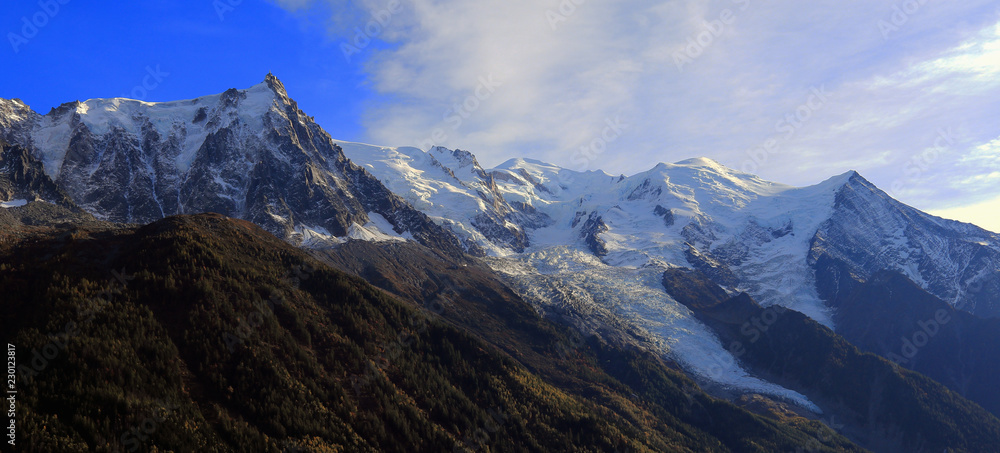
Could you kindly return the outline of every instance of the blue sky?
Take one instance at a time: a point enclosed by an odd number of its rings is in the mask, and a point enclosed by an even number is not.
[[[121,96],[157,101],[182,99],[255,85],[271,70],[284,82],[291,96],[335,138],[396,146],[437,144],[471,150],[489,167],[512,157],[533,157],[576,169],[630,174],[693,156],[705,156],[775,181],[805,186],[854,168],[901,201],[932,212],[1000,231],[1000,10],[996,1],[972,0],[843,1],[727,0],[700,1],[492,0],[271,0],[146,1],[117,4],[62,0],[7,3],[0,18],[3,33],[0,97],[20,98],[41,113],[68,100]]]
[[[330,58],[337,45],[326,33],[325,18],[294,15],[272,3],[247,0],[242,2],[221,0],[219,9],[212,1],[191,1],[89,2],[70,0],[64,4],[54,0],[59,9],[50,16],[37,1],[9,2],[5,4],[0,27],[6,38],[1,51],[5,69],[0,75],[0,97],[19,97],[41,114],[64,102],[101,97],[131,97],[153,102],[183,99],[217,93],[232,87],[245,88],[262,81],[269,70],[280,77],[306,112],[316,117],[333,136],[356,138],[364,135],[359,119],[364,114],[363,101],[373,97],[363,86],[366,77],[359,67],[347,65],[342,58]],[[10,32],[27,37],[23,18],[33,19],[37,15],[51,17],[26,43],[11,44]],[[147,79],[150,91],[141,86],[152,68],[163,80]]]

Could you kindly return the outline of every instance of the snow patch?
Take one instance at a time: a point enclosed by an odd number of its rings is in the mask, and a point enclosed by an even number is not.
[[[64,159],[67,152],[72,133],[72,129],[68,120],[61,120],[48,115],[41,118],[38,124],[31,132],[31,138],[42,162],[44,171],[52,180],[56,180],[59,176]]]
[[[78,115],[83,125],[96,137],[100,137],[119,127],[139,142],[146,124],[150,124],[163,140],[173,139],[180,142],[181,151],[174,162],[180,172],[187,172],[208,135],[238,120],[246,125],[248,130],[264,133],[263,121],[269,111],[281,113],[278,98],[265,81],[240,92],[239,100],[233,105],[226,105],[221,102],[225,94],[217,94],[194,99],[157,103],[121,98],[93,99],[77,103],[72,115],[64,111],[43,116],[31,133],[33,142],[41,156],[47,174],[54,179],[58,178],[74,128],[74,116]],[[203,108],[206,118],[197,122],[193,121]]]
[[[383,233],[374,223],[370,222],[363,226],[356,223],[353,224],[349,227],[347,237],[353,239],[375,242],[402,242],[407,240],[399,235],[391,235]]]
[[[392,224],[380,214],[373,212],[368,212],[369,222],[365,225],[366,229],[373,230],[384,236],[393,238],[393,240],[406,240],[405,236],[396,233]]]

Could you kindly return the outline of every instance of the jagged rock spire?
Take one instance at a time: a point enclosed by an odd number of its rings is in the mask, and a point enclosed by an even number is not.
[[[269,72],[265,77],[265,81],[272,90],[279,96],[287,100],[288,96],[285,88],[282,82],[281,82],[273,73]]]

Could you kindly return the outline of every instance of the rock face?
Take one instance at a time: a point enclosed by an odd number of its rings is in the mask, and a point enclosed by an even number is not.
[[[388,148],[356,143],[344,143],[344,147],[349,157],[371,171],[393,191],[430,216],[436,222],[460,237],[466,252],[475,255],[497,254],[500,250],[521,253],[531,244],[526,231],[551,225],[551,219],[532,205],[523,201],[509,199],[499,186],[515,179],[523,183],[521,176],[483,169],[475,157],[467,151],[434,147],[427,151],[406,147]]]
[[[955,392],[975,402],[995,415],[1000,415],[1000,389],[996,384],[996,377],[1000,371],[1000,319],[984,319],[953,307],[919,287],[902,274],[892,271],[882,271],[863,281],[842,271],[836,298],[830,301],[836,309],[836,320],[839,334],[862,350],[876,353],[901,366],[918,372],[939,382]]]
[[[529,159],[513,159],[493,169],[484,169],[471,152],[437,147],[425,152],[414,148],[384,148],[353,143],[337,143],[296,105],[279,80],[270,74],[254,87],[184,101],[149,103],[121,98],[68,102],[40,116],[19,100],[0,99],[0,138],[15,146],[4,148],[5,177],[0,195],[62,202],[68,199],[102,220],[143,223],[174,214],[212,212],[249,220],[292,242],[325,244],[345,237],[410,239],[453,253],[508,256],[554,247],[573,247],[588,251],[610,265],[639,266],[656,262],[701,269],[725,286],[745,290],[766,305],[782,303],[832,327],[826,304],[831,277],[816,266],[824,256],[843,263],[847,272],[866,278],[883,269],[901,272],[930,293],[962,309],[984,317],[1000,316],[1000,236],[972,226],[933,217],[897,202],[853,171],[805,189],[784,186],[727,168],[709,159],[691,159],[626,177],[597,172],[576,172]]]
[[[600,234],[609,231],[608,226],[604,223],[603,218],[595,213],[590,213],[580,230],[580,235],[594,255],[600,257],[606,256],[608,252],[607,246],[605,242],[600,236]]]
[[[668,293],[689,308],[752,370],[824,404],[824,416],[844,424],[839,429],[872,451],[889,452],[933,451],[959,449],[974,451],[984,447],[959,446],[962,428],[946,433],[956,425],[947,421],[966,416],[998,423],[989,412],[946,389],[944,385],[895,366],[891,362],[863,352],[839,335],[797,312],[779,307],[762,307],[746,293],[731,296],[699,272],[681,269],[669,269],[663,273],[663,284]],[[939,324],[933,327],[942,340],[955,338]],[[995,371],[996,366],[981,362],[981,372]],[[956,314],[947,306],[944,320]],[[914,292],[921,290],[901,278]],[[987,436],[975,442],[994,442]]]
[[[62,190],[45,174],[42,164],[32,156],[28,150],[19,146],[8,144],[0,139],[0,201],[17,200],[33,201],[40,200],[67,207],[72,205],[72,201],[66,193]]]
[[[470,251],[479,249],[496,256],[512,256],[563,246],[587,251],[609,265],[639,266],[658,263],[700,269],[724,286],[746,291],[766,305],[780,304],[800,311],[829,327],[834,327],[824,273],[815,266],[823,255],[845,263],[849,272],[866,278],[881,270],[899,271],[935,295],[960,308],[989,318],[1000,314],[1000,236],[973,226],[936,218],[899,203],[853,171],[801,189],[774,183],[731,169],[709,159],[691,159],[673,164],[658,164],[649,171],[623,178],[600,172],[576,172],[529,159],[513,159],[493,169],[484,169],[468,151],[435,148],[426,152],[412,148],[382,148],[351,143],[346,154],[389,184],[391,189],[457,235]]]
[[[494,173],[486,173],[477,160],[470,152],[458,149],[453,151],[437,146],[430,151],[432,163],[451,175],[460,185],[475,193],[484,209],[472,216],[470,224],[492,243],[500,245],[520,253],[530,244],[525,229],[547,225],[548,217],[538,213],[529,205],[508,203],[497,186]]]
[[[670,227],[674,225],[674,217],[672,211],[661,206],[662,205],[657,205],[654,209],[654,214],[663,218],[665,227]]]
[[[932,294],[963,310],[985,317],[997,317],[1000,313],[1000,236],[972,225],[933,217],[896,201],[856,173],[836,194],[833,214],[816,231],[811,243],[809,259],[817,273],[817,286],[826,289],[820,294],[828,301],[835,297],[836,282],[844,272],[867,279],[884,269],[899,272]],[[843,263],[842,269],[821,265],[824,257]]]
[[[1000,236],[972,226],[938,219],[897,202],[852,171],[812,186],[799,188],[770,182],[703,158],[662,165],[632,176],[615,176],[599,171],[577,172],[529,159],[515,159],[485,170],[470,151],[444,149],[391,148],[335,141],[290,99],[280,81],[269,74],[260,85],[196,99],[156,104],[123,99],[102,99],[68,103],[40,116],[18,100],[0,100],[0,137],[17,146],[3,147],[0,195],[75,204],[101,219],[119,222],[149,222],[172,214],[211,212],[248,220],[295,244],[323,246],[350,238],[385,240],[411,239],[446,255],[477,254],[542,313],[570,313],[585,326],[597,319],[619,319],[695,375],[724,387],[788,397],[807,407],[817,407],[803,395],[745,373],[737,359],[682,304],[666,293],[657,275],[674,268],[695,268],[728,291],[747,293],[763,307],[783,306],[800,312],[824,326],[839,330],[838,322],[853,323],[849,318],[836,318],[837,300],[856,283],[886,270],[902,273],[924,290],[957,308],[985,317],[1000,316]]]
[[[0,135],[28,150],[44,164],[45,173],[79,205],[103,219],[121,222],[147,223],[173,214],[213,212],[248,220],[285,239],[301,240],[303,236],[347,237],[364,228],[386,235],[412,238],[424,244],[459,253],[458,240],[393,193],[362,168],[350,163],[337,143],[290,99],[280,81],[269,73],[264,82],[245,90],[230,89],[221,94],[189,100],[154,104],[124,99],[101,99],[65,104],[40,117],[18,101],[0,101]]]

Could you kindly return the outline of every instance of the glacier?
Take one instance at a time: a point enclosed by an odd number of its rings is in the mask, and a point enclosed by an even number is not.
[[[805,187],[795,187],[765,180],[704,157],[654,165],[650,170],[629,176],[594,171],[575,171],[529,158],[513,158],[493,168],[484,168],[470,151],[442,148],[391,147],[334,140],[290,99],[279,80],[269,73],[264,82],[245,89],[180,101],[154,103],[118,98],[70,102],[40,116],[19,100],[0,99],[0,138],[29,150],[41,164],[45,174],[82,207],[99,218],[123,222],[149,222],[172,214],[210,211],[249,220],[302,248],[334,247],[346,241],[416,241],[430,248],[479,256],[540,311],[556,310],[570,298],[579,310],[608,313],[632,326],[662,353],[699,378],[723,389],[768,394],[818,412],[805,396],[750,375],[704,324],[666,292],[659,278],[665,270],[678,267],[699,269],[732,294],[747,292],[762,305],[789,307],[832,329],[837,327],[818,287],[816,262],[830,256],[863,278],[883,269],[897,270],[954,306],[987,317],[1000,316],[1000,236],[970,225],[934,217],[897,202],[853,171]],[[22,195],[1,207],[17,206]],[[594,326],[581,325],[582,335]]]

